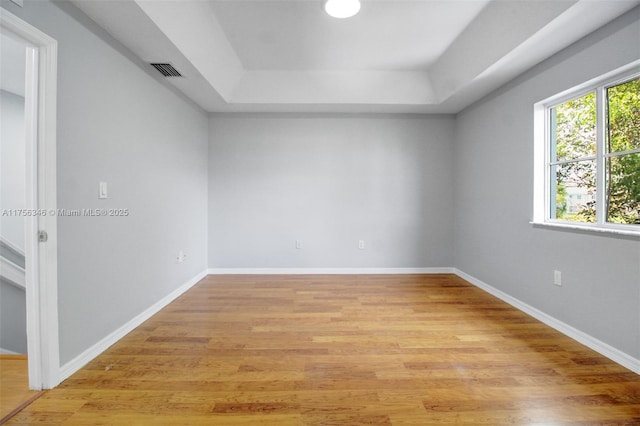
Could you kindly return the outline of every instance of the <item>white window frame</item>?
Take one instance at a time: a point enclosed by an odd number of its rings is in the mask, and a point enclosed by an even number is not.
[[[623,154],[638,153],[640,149],[622,153],[606,154],[605,143],[606,138],[605,117],[605,108],[606,88],[640,77],[640,59],[627,65],[534,104],[534,197],[533,204],[534,208],[532,224],[549,227],[627,235],[640,236],[640,225],[630,224],[618,224],[606,222],[605,184],[605,159]],[[596,223],[577,222],[551,218],[551,212],[551,151],[550,112],[552,108],[570,100],[578,98],[592,92],[596,93],[597,144],[596,151]]]

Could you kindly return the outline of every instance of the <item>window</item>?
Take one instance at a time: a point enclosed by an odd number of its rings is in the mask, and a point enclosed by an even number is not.
[[[636,63],[626,71],[609,75],[557,96],[536,105],[536,182],[534,206],[534,222],[563,226],[583,227],[592,229],[636,233],[640,233],[640,74]]]

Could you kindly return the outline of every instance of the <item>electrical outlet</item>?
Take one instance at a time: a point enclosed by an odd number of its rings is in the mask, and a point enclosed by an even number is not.
[[[182,250],[178,252],[176,259],[177,263],[183,263],[186,259],[186,255]]]
[[[363,240],[359,240],[358,243],[358,248],[361,249],[365,249],[365,241]]]
[[[557,270],[554,270],[554,284],[558,286],[562,286],[562,275],[561,271]]]
[[[302,240],[296,240],[296,249],[302,249],[303,244]]]

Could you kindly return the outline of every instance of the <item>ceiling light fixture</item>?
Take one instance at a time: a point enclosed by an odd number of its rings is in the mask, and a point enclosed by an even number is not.
[[[322,0],[322,4],[323,8],[327,14],[333,17],[338,18],[348,18],[353,16],[359,12],[360,8],[360,0]]]

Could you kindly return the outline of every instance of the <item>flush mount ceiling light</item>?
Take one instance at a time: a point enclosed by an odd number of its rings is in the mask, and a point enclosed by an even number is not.
[[[322,4],[323,8],[327,14],[333,17],[338,18],[348,18],[353,16],[359,12],[360,8],[360,0],[322,0]]]

